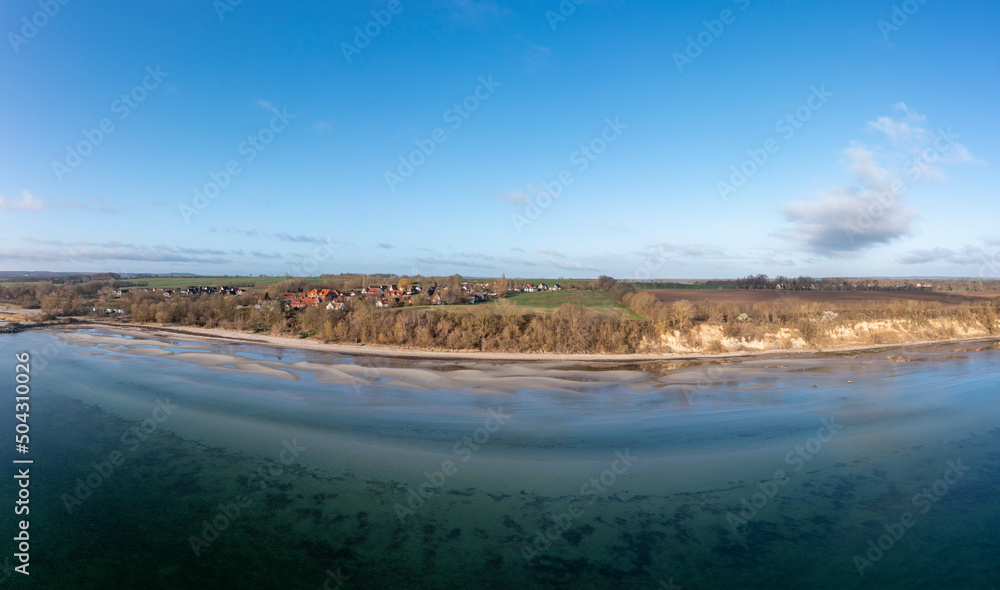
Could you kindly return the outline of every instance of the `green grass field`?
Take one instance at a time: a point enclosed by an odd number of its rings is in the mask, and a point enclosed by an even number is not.
[[[568,303],[595,310],[608,315],[623,313],[631,319],[643,319],[638,314],[614,301],[607,293],[596,291],[579,290],[569,291],[565,290],[545,292],[512,294],[506,298],[517,307],[527,312],[544,313],[550,313],[560,306]]]
[[[610,296],[602,292],[578,290],[570,291],[511,294],[503,300],[499,300],[473,305],[440,305],[408,306],[400,309],[408,310],[432,309],[436,311],[448,313],[481,313],[487,310],[498,312],[501,305],[511,305],[517,311],[523,314],[545,314],[554,312],[561,305],[568,303],[594,310],[605,315],[624,314],[627,319],[643,319],[639,314],[615,302]],[[505,301],[510,303],[500,303]]]

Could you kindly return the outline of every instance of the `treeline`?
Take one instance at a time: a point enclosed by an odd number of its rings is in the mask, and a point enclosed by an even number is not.
[[[0,302],[13,304],[28,309],[42,309],[48,315],[77,315],[89,311],[88,302],[100,297],[102,290],[112,291],[104,281],[95,281],[79,284],[68,284],[56,285],[48,281],[42,281],[34,283],[15,284],[7,287],[0,286]]]
[[[952,279],[876,279],[854,278],[816,278],[808,276],[789,277],[785,276],[771,277],[765,274],[759,274],[733,279],[716,279],[681,283],[661,281],[632,281],[631,284],[640,289],[766,289],[840,291],[967,291],[975,292],[1000,291],[1000,279],[974,279],[970,278]]]
[[[15,284],[6,287],[0,286],[0,303],[10,303],[26,309],[41,309],[44,313],[43,318],[47,320],[57,316],[88,315],[96,308],[120,307],[121,303],[116,298],[116,290],[129,287],[127,282],[116,280],[102,280],[75,284],[67,283],[58,285],[48,281],[41,281],[33,283]]]
[[[312,307],[294,311],[284,311],[281,301],[257,303],[251,295],[238,296],[204,295],[169,301],[159,294],[141,292],[126,295],[123,306],[131,312],[129,321],[140,323],[161,323],[268,333],[275,335],[313,336],[325,342],[370,344],[411,347],[504,352],[603,353],[623,354],[641,351],[653,334],[650,322],[607,316],[576,305],[565,304],[550,314],[523,314],[514,308],[496,307],[479,307],[460,311],[446,309],[378,309],[370,299],[355,301],[348,310],[334,311]]]
[[[791,304],[781,302],[738,305],[718,303],[710,300],[663,302],[650,292],[636,290],[629,284],[620,283],[611,277],[603,276],[596,281],[597,288],[650,321],[656,334],[676,333],[692,346],[707,345],[699,341],[698,328],[704,324],[720,326],[724,337],[748,341],[764,341],[782,329],[788,329],[792,337],[799,337],[811,344],[821,343],[837,326],[847,326],[859,322],[902,320],[930,328],[933,320],[950,320],[956,324],[970,327],[981,326],[991,334],[1000,334],[1000,298],[961,306],[946,306],[938,302],[895,300],[878,300]],[[942,327],[941,339],[957,337],[953,327]]]
[[[624,354],[639,352],[652,334],[650,323],[609,316],[575,305],[565,304],[550,314],[525,314],[515,311],[508,313],[484,307],[458,313],[434,309],[404,310],[378,310],[368,302],[361,302],[346,313],[329,316],[316,309],[307,309],[300,319],[302,328],[329,342],[357,342],[386,345],[505,352],[600,353]]]
[[[851,280],[835,278],[817,278],[806,276],[793,277],[779,276],[772,278],[765,274],[758,274],[739,278],[733,281],[710,281],[710,283],[721,283],[732,284],[739,289],[766,289],[841,291],[861,290],[872,291],[897,291],[932,290],[929,283],[900,280],[883,281],[881,285],[878,279]]]
[[[42,273],[31,273],[4,271],[0,273],[0,282],[29,283],[35,283],[41,281],[57,284],[81,284],[91,282],[98,282],[118,279],[119,275],[112,273],[76,274]]]
[[[970,291],[979,292],[1000,290],[1000,279],[913,279],[817,278],[806,276],[793,277],[779,276],[772,278],[765,274],[758,274],[739,278],[734,280],[712,280],[703,282],[706,286],[725,287],[734,287],[740,289],[774,289],[797,290],[842,291],[917,291],[921,290],[936,291]]]
[[[661,301],[652,293],[645,291],[637,291],[632,284],[620,282],[609,276],[603,275],[595,281],[595,288],[606,293],[617,302],[630,309],[651,322],[658,332],[676,329],[683,330],[690,328],[698,321],[706,321],[709,317],[700,317],[696,305],[684,300],[669,304]]]

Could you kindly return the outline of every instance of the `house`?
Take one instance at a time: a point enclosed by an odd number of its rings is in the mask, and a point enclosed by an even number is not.
[[[431,298],[432,303],[438,304],[442,304],[446,303],[446,298],[448,294],[448,288],[437,288]]]
[[[346,309],[346,303],[344,299],[334,299],[329,302],[326,306],[326,310],[333,311],[338,310],[342,310]]]
[[[291,308],[296,309],[307,307],[319,307],[321,302],[319,298],[306,296],[307,297],[296,297],[292,299],[290,304]]]
[[[331,299],[339,295],[337,291],[330,289],[313,289],[305,296],[310,297],[317,297],[323,300]]]

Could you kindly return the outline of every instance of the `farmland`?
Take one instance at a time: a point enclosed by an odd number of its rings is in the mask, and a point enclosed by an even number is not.
[[[576,290],[525,293],[511,293],[504,298],[477,305],[436,305],[406,306],[403,311],[417,311],[423,309],[432,309],[440,313],[461,314],[482,313],[486,311],[498,313],[515,312],[521,315],[552,314],[562,305],[569,304],[590,310],[604,316],[638,320],[644,318],[634,311],[616,302],[608,294],[598,291]]]
[[[597,291],[576,290],[572,291],[556,291],[533,293],[519,293],[510,295],[506,298],[512,305],[525,312],[544,313],[551,313],[563,304],[571,304],[594,310],[606,315],[614,315],[622,313],[633,319],[642,318],[638,314],[614,301],[608,294]]]
[[[901,291],[801,291],[763,290],[705,290],[658,289],[643,291],[655,295],[658,300],[665,303],[672,303],[682,300],[694,302],[708,302],[731,306],[776,305],[828,304],[834,305],[867,302],[908,302],[939,303],[943,305],[956,307],[991,300],[1000,296],[1000,292],[993,291],[979,292]]]

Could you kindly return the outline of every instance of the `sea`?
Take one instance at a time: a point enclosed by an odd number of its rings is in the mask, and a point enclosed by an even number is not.
[[[80,327],[0,334],[0,438],[2,442],[0,589],[556,589],[999,589],[1000,576],[1000,343],[986,341],[829,354],[763,356],[705,361],[581,362],[569,357],[530,361],[382,357]]]

